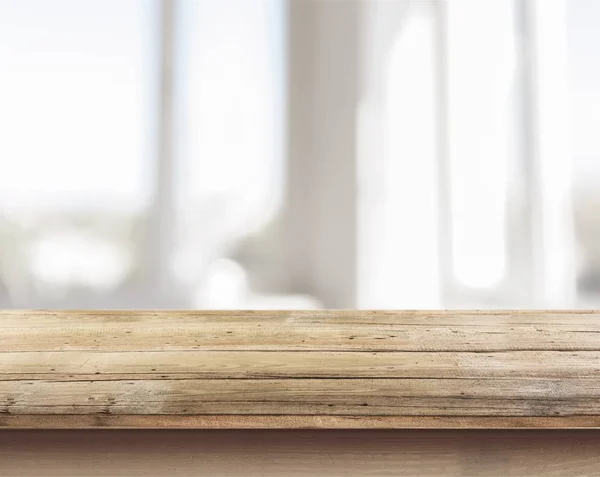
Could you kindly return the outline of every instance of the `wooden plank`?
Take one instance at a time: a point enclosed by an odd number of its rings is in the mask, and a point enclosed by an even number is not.
[[[121,351],[125,352],[190,350],[241,351],[349,351],[353,352],[424,351],[486,352],[511,350],[516,351],[600,351],[600,325],[505,325],[499,322],[495,328],[488,319],[485,325],[445,326],[440,324],[433,326],[390,324],[332,324],[323,319],[323,324],[285,323],[269,323],[256,319],[251,322],[222,324],[211,322],[187,323],[181,324],[175,319],[162,325],[147,326],[134,323],[112,323],[89,325],[82,316],[82,325],[29,327],[26,320],[17,327],[2,328],[2,341],[0,351]]]
[[[2,411],[11,414],[190,414],[381,415],[515,416],[592,415],[600,401],[600,379],[590,379],[403,379],[291,379],[173,379],[57,382],[44,380],[0,382],[0,395],[6,396]]]
[[[143,415],[71,414],[0,414],[0,426],[4,429],[489,429],[525,429],[529,430],[544,429],[600,429],[600,416],[526,417],[502,416],[491,417],[483,416],[354,416],[332,415],[258,415],[254,414],[218,415],[175,415],[163,414]]]
[[[265,310],[223,311],[219,310],[187,311],[162,311],[148,310],[124,311],[104,310],[100,311],[84,310],[55,311],[39,310],[3,310],[0,314],[0,328],[10,328],[15,326],[15,320],[27,323],[29,327],[41,326],[46,327],[81,326],[89,324],[109,324],[113,326],[126,326],[131,323],[140,326],[163,326],[175,321],[181,326],[188,324],[196,327],[198,323],[273,323],[315,324],[320,325],[324,322],[331,324],[360,324],[378,325],[385,324],[412,325],[473,326],[471,325],[497,327],[498,323],[505,325],[596,325],[600,324],[600,316],[597,311],[582,310],[568,311],[557,310],[547,311],[523,310],[482,311],[476,310],[421,310],[417,311],[411,310],[311,310],[281,311]]]
[[[555,351],[512,351],[483,353],[459,352],[338,352],[301,352],[279,351],[275,357],[272,352],[256,351],[196,351],[173,351],[129,353],[123,352],[4,352],[0,361],[0,374],[3,380],[29,380],[76,381],[178,379],[220,379],[324,378],[436,378],[440,379],[461,378],[592,378],[600,376],[600,351],[559,352]]]
[[[0,427],[25,427],[485,427],[599,427],[600,417],[600,312],[445,312],[424,311],[170,312],[0,311]]]

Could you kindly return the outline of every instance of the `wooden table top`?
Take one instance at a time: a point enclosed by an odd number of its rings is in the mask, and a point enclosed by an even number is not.
[[[244,311],[0,311],[0,428],[144,427],[149,428],[490,428],[600,427],[600,312],[508,311]]]

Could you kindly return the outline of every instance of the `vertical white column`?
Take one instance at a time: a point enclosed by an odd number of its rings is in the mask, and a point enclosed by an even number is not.
[[[509,192],[515,130],[511,107],[514,100],[517,65],[515,38],[515,15],[513,1],[483,2],[476,0],[452,0],[447,3],[445,30],[446,102],[446,139],[448,202],[444,208],[449,217],[448,239],[451,245],[447,250],[450,256],[452,298],[458,305],[499,306],[502,287],[507,279],[507,225],[510,221]]]
[[[369,6],[365,39],[365,78],[362,92],[359,128],[361,142],[359,161],[359,306],[365,308],[437,308],[441,306],[438,212],[438,186],[437,181],[439,152],[438,139],[439,93],[436,82],[438,67],[436,34],[438,5],[434,2],[371,2]]]
[[[282,221],[285,267],[282,278],[286,283],[286,291],[313,295],[328,308],[354,308],[356,301],[357,274],[356,259],[356,124],[358,101],[358,82],[360,49],[359,40],[361,3],[353,2],[306,1],[290,3],[289,61],[288,84],[288,172]]]
[[[176,0],[161,0],[159,12],[159,55],[157,92],[158,96],[156,134],[156,150],[153,179],[154,183],[153,199],[151,203],[148,225],[143,251],[142,263],[145,278],[144,285],[148,306],[169,306],[166,294],[172,276],[170,262],[172,258],[173,237],[175,233],[174,190],[173,123],[173,96],[175,16]]]
[[[548,308],[566,308],[574,306],[576,295],[576,273],[571,190],[572,174],[572,161],[567,54],[567,13],[565,0],[529,0],[527,14],[531,46],[531,61],[532,123],[533,145],[532,151],[531,202],[534,229],[532,236],[532,252],[534,256],[534,306]]]

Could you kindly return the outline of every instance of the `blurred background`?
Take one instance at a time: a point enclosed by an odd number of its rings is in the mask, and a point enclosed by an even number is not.
[[[600,3],[596,0],[389,0],[385,1],[279,0],[0,0],[0,308],[600,308]]]

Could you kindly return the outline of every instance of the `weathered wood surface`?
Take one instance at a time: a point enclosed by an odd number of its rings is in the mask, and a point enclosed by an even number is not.
[[[399,312],[391,311],[197,312],[96,312],[0,311],[0,427],[198,427],[202,428],[301,427],[360,428],[417,427],[600,427],[600,312]]]

